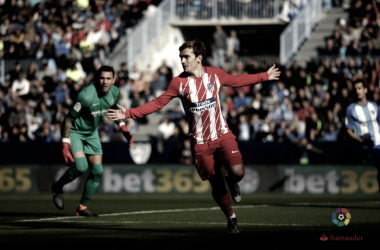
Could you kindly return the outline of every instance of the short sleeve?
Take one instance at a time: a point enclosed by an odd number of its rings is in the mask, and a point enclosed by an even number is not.
[[[354,123],[352,114],[352,110],[351,106],[349,107],[348,107],[346,111],[345,124],[347,129],[350,129],[354,128]],[[379,115],[378,116],[379,118]]]
[[[380,112],[378,104],[377,106],[376,104],[377,108],[377,122],[379,122],[380,124]]]
[[[79,118],[81,115],[83,109],[88,106],[88,101],[85,97],[86,91],[81,91],[78,95],[77,99],[74,101],[70,108],[70,109],[69,113],[75,118]]]

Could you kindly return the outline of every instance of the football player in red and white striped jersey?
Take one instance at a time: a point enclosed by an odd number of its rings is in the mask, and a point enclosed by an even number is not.
[[[229,129],[226,121],[221,111],[219,93],[221,86],[240,87],[259,83],[270,80],[279,80],[280,71],[274,65],[266,72],[255,74],[234,76],[228,74],[220,68],[202,66],[206,53],[204,44],[199,39],[183,43],[179,49],[181,62],[184,72],[172,79],[164,92],[157,98],[139,107],[127,110],[120,105],[118,110],[108,109],[107,116],[113,120],[117,120],[129,118],[137,119],[161,109],[172,99],[176,97],[180,98],[187,117],[189,128],[189,135],[192,146],[192,152],[198,172],[202,180],[209,180],[212,187],[212,196],[228,219],[227,233],[238,233],[236,216],[231,209],[230,197],[225,187],[224,180],[221,170],[223,164],[228,172],[226,179],[233,200],[237,203],[241,203],[241,193],[238,183],[243,177],[245,172],[241,155],[235,137]]]

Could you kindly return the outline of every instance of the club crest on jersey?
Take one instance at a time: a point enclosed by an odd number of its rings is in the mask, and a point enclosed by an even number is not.
[[[78,112],[80,111],[81,107],[81,103],[77,102],[74,107],[74,110]]]
[[[111,98],[109,102],[110,105],[112,106],[114,103],[114,98]]]
[[[372,109],[372,110],[369,111],[374,115],[375,114],[375,110]]]
[[[208,82],[207,87],[210,92],[213,92],[215,90],[213,89],[214,83],[209,83]]]

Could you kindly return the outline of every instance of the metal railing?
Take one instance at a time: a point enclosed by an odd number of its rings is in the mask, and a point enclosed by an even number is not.
[[[286,64],[293,55],[297,52],[299,48],[305,40],[309,37],[312,30],[316,25],[322,17],[322,0],[310,0],[309,4],[292,20],[282,33],[280,37],[280,57],[282,64]]]
[[[143,56],[146,50],[153,42],[157,42],[157,47],[160,48],[160,39],[158,39],[161,33],[174,21],[175,5],[175,1],[171,0],[165,0],[159,5],[155,14],[145,20],[142,21],[140,25],[136,28],[128,38],[128,43],[127,58],[129,70],[132,70],[133,65],[135,64],[138,58]]]
[[[277,18],[279,12],[280,0],[177,0],[175,12],[178,19],[208,19],[215,20],[223,18],[234,18],[238,19],[245,18]]]

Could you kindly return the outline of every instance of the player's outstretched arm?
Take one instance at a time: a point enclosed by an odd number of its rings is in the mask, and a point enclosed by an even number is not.
[[[114,121],[121,120],[123,120],[130,117],[126,117],[126,108],[118,104],[116,106],[120,108],[116,110],[114,109],[108,109],[107,117],[108,117]]]
[[[269,68],[267,72],[268,74],[268,80],[279,80],[280,73],[281,73],[278,68],[275,68],[275,64],[270,68]]]
[[[281,73],[277,67],[276,69],[274,64],[267,72],[264,72],[255,74],[233,75],[228,74],[223,70],[218,68],[214,68],[215,73],[216,72],[221,84],[221,85],[225,86],[234,87],[240,87],[257,84],[260,83],[267,81],[274,80],[278,80]]]
[[[62,129],[61,127],[62,145],[62,152],[65,164],[69,167],[73,167],[74,165],[74,159],[69,150],[70,144],[70,135],[71,127],[73,123],[75,120],[76,119],[69,114],[68,114],[63,122]]]

